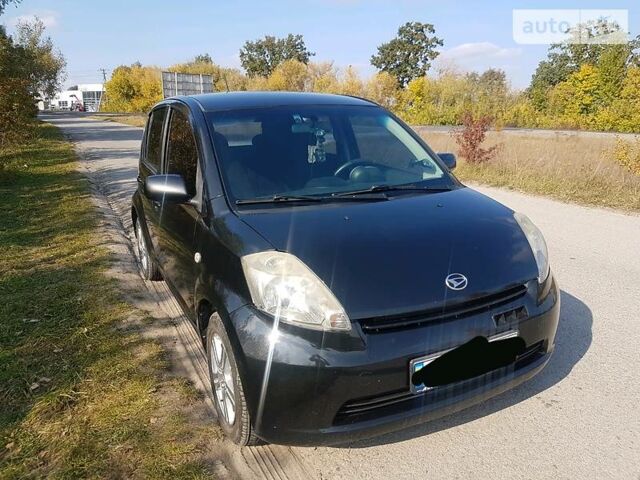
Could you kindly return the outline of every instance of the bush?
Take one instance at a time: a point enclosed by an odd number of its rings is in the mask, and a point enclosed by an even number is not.
[[[619,137],[616,140],[616,145],[614,151],[614,156],[617,163],[630,172],[640,176],[640,139],[636,138],[634,143],[626,141]]]
[[[485,139],[487,131],[491,125],[492,119],[487,116],[483,116],[475,118],[469,113],[465,113],[462,119],[463,128],[453,132],[454,138],[459,147],[459,152],[460,156],[472,164],[479,164],[484,163],[494,158],[500,146],[496,145],[489,148],[482,148],[481,146]]]
[[[108,112],[147,112],[158,102],[162,99],[162,90],[160,70],[154,67],[144,67],[138,64],[134,64],[130,66],[120,66],[115,69],[110,80],[105,85],[105,100],[101,110]]]

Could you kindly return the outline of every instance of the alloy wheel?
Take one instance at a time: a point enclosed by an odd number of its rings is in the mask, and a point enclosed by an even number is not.
[[[211,341],[211,346],[210,351],[213,386],[217,404],[224,417],[224,421],[230,426],[235,422],[236,413],[235,400],[235,389],[233,377],[233,372],[228,354],[220,336],[215,333]]]
[[[149,264],[149,260],[148,253],[141,226],[139,221],[137,227],[137,234],[138,252],[140,264],[143,272],[146,272]]]

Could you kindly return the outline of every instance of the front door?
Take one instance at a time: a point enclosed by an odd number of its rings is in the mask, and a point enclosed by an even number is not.
[[[163,135],[165,123],[168,115],[169,107],[161,107],[154,110],[150,115],[141,150],[141,158],[138,175],[138,181],[142,186],[148,176],[160,173],[161,169],[163,147],[164,147]],[[145,194],[140,196],[146,221],[145,223],[148,231],[151,249],[156,255],[159,253],[158,242],[158,227],[160,219],[161,207],[160,202],[150,200]]]
[[[161,214],[159,242],[160,260],[165,279],[181,298],[187,308],[192,309],[194,305],[194,293],[197,271],[197,265],[195,260],[197,224],[200,218],[200,213],[196,205],[186,204],[163,204]],[[165,173],[182,175],[190,196],[196,198],[202,195],[202,191],[199,170],[198,152],[195,139],[186,108],[172,107],[168,127],[164,168]]]

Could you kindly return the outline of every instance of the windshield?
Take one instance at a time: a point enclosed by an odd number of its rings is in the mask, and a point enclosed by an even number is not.
[[[406,129],[381,108],[361,106],[285,106],[281,107],[211,113],[209,119],[212,127],[214,143],[227,193],[235,202],[263,198],[297,196],[327,196],[385,186],[414,185],[418,187],[450,188],[454,186],[454,182],[433,157]]]

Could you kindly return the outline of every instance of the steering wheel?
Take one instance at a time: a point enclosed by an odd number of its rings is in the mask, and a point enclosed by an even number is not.
[[[336,169],[334,173],[334,177],[345,177],[344,173],[348,171],[348,175],[346,177],[350,176],[352,170],[359,166],[372,166],[376,167],[379,165],[374,162],[360,159],[356,159],[347,162]]]

